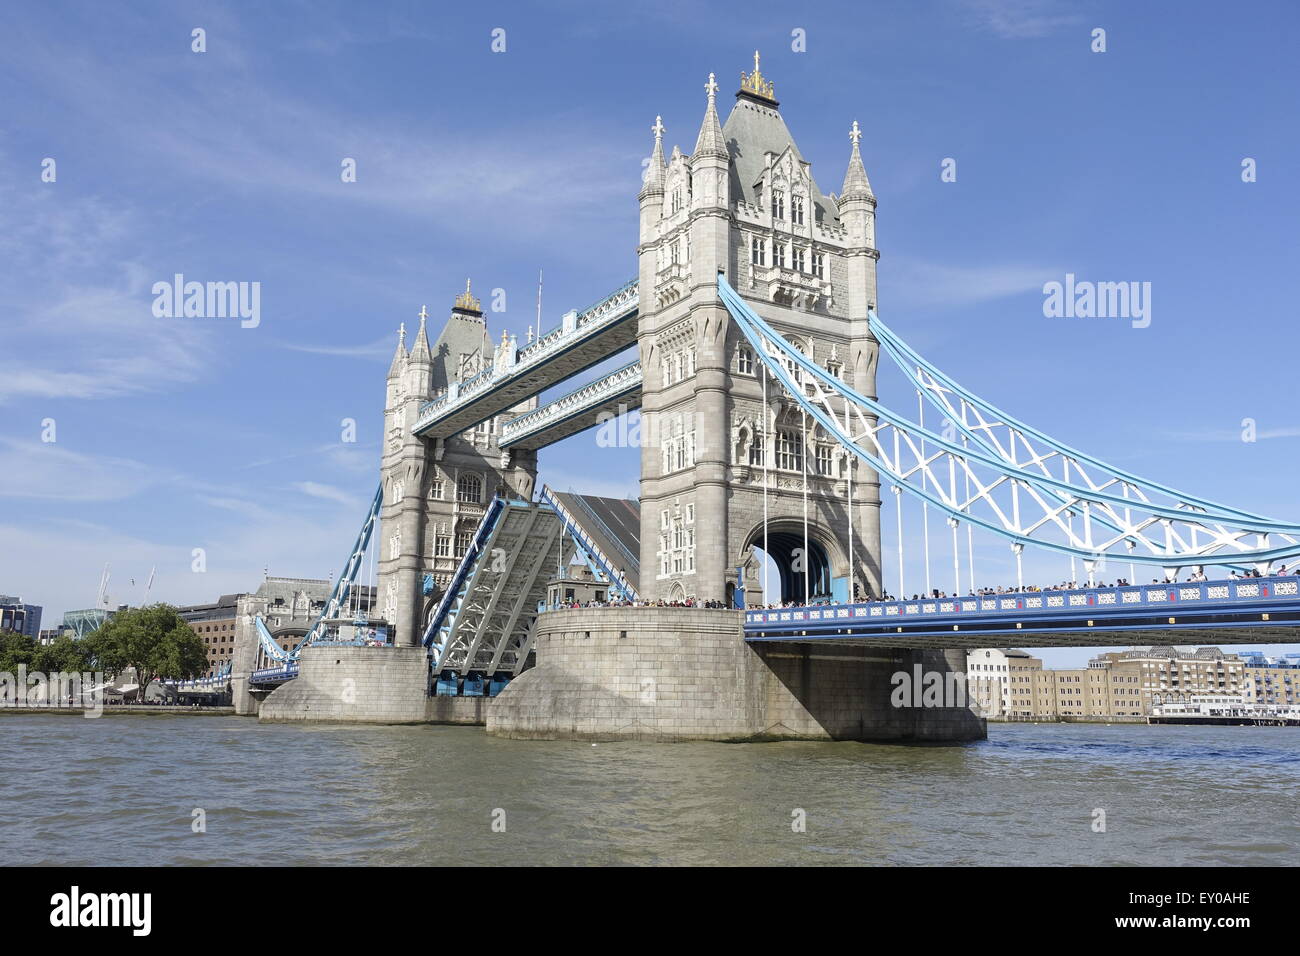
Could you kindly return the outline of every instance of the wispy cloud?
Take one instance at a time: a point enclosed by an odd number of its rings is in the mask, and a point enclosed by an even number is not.
[[[1041,292],[1043,284],[1061,271],[1049,267],[1024,264],[951,265],[902,257],[892,261],[882,298],[892,304],[908,307],[951,307],[964,306],[1034,291]]]
[[[43,499],[76,502],[110,501],[129,497],[170,479],[163,470],[124,458],[86,454],[65,449],[56,443],[28,442],[0,437],[0,497]]]
[[[1010,39],[1020,39],[1041,37],[1067,26],[1076,25],[1082,21],[1082,16],[1063,0],[957,0],[958,4],[975,23],[998,36]]]
[[[282,347],[294,351],[314,354],[355,358],[390,359],[396,347],[395,336],[388,334],[368,344],[344,345],[320,345],[285,343]]]
[[[1246,433],[1244,427],[1236,429],[1213,429],[1170,431],[1165,433],[1166,437],[1172,440],[1187,442],[1243,442]],[[1253,437],[1258,441],[1265,440],[1295,438],[1300,437],[1300,426],[1289,426],[1277,428],[1256,430]]]
[[[478,129],[440,130],[436,116],[418,130],[395,128],[389,120],[351,111],[323,96],[304,98],[268,83],[255,64],[234,54],[240,44],[240,26],[228,22],[206,56],[220,71],[221,82],[202,82],[207,73],[178,74],[172,59],[137,59],[126,72],[109,51],[75,44],[76,35],[29,34],[11,58],[9,66],[124,152],[175,175],[242,195],[264,195],[278,202],[326,198],[380,208],[382,212],[425,217],[435,212],[441,222],[456,222],[458,230],[496,232],[505,216],[516,231],[554,234],[556,222],[606,214],[611,201],[624,199],[635,191],[641,157],[621,153],[577,111],[567,118],[569,142],[563,151],[538,150],[555,124],[555,117],[508,125],[486,120]],[[333,26],[312,45],[326,51],[352,41],[351,27]],[[356,182],[343,183],[339,174],[344,157],[356,160]]]
[[[293,488],[311,497],[333,502],[349,506],[356,506],[360,503],[356,497],[340,489],[330,485],[311,481],[293,483]]]
[[[0,188],[0,254],[8,265],[0,279],[0,293],[6,301],[5,345],[26,357],[22,363],[13,363],[0,378],[0,404],[20,397],[92,399],[152,391],[200,378],[211,333],[198,323],[154,317],[146,269],[138,260],[148,229],[140,219],[116,203],[54,191],[22,190],[11,184]]]

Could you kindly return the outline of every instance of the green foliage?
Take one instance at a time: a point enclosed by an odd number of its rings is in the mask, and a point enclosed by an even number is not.
[[[0,671],[16,673],[20,665],[26,665],[29,670],[34,670],[33,662],[39,645],[35,639],[12,630],[0,630]]]
[[[16,673],[20,665],[25,665],[28,671],[49,674],[57,672],[82,672],[91,670],[91,657],[83,643],[63,634],[48,646],[41,646],[37,639],[12,631],[0,631],[0,671]]]
[[[206,652],[200,639],[171,605],[156,604],[121,611],[81,642],[99,669],[111,674],[119,674],[128,667],[134,668],[139,685],[144,689],[155,679],[189,679],[200,675],[208,669]]]
[[[47,674],[58,672],[84,672],[92,670],[91,654],[84,641],[75,640],[69,634],[62,634],[49,645],[37,647],[33,663],[29,667]]]

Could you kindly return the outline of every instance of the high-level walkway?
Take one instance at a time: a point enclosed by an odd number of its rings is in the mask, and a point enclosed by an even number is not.
[[[522,348],[507,348],[493,365],[468,380],[453,383],[444,394],[423,405],[412,431],[426,438],[446,438],[462,432],[525,401],[636,344],[639,295],[637,280],[632,280],[584,310],[566,313],[560,326]]]

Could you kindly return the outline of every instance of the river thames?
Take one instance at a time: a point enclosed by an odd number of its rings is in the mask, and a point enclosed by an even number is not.
[[[264,724],[242,717],[148,716],[102,718],[0,715],[0,747],[5,769],[0,812],[0,863],[7,865],[503,864],[1294,865],[1300,862],[1300,831],[1295,802],[1300,782],[1300,729],[991,724],[988,741],[954,746],[873,745],[856,743],[664,744],[512,741],[488,737],[481,728],[433,726],[376,727]],[[199,809],[207,832],[192,832]]]

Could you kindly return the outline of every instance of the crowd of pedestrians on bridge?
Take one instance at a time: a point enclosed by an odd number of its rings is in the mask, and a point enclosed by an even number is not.
[[[1133,583],[1122,577],[1109,584],[1102,582],[1094,584],[1064,581],[1048,586],[1031,585],[987,587],[971,590],[966,595],[950,594],[940,589],[934,589],[928,594],[914,593],[910,599],[905,596],[900,598],[888,593],[878,597],[868,593],[865,597],[855,593],[855,603],[879,603],[903,600],[926,600],[965,597],[989,597],[1007,594],[1081,590],[1090,588],[1129,587]],[[557,609],[610,608],[623,607],[673,607],[715,609],[730,609],[727,603],[714,600],[700,601],[692,597],[681,600],[630,600],[615,599],[600,601],[565,600],[553,606]],[[767,604],[766,609],[797,608],[835,603],[827,596],[818,596],[806,605],[802,600]],[[1252,568],[1240,574],[1234,569],[1228,577],[1233,580],[1265,576]],[[1300,563],[1289,570],[1285,564],[1269,576],[1300,575]],[[1191,572],[1185,580],[1189,582],[1202,582],[1210,580],[1202,570],[1198,569]],[[1151,584],[1156,585],[1180,583],[1175,577],[1153,578]]]
[[[1047,591],[1064,591],[1132,586],[1132,582],[1124,578],[1117,578],[1112,585],[1101,582],[1093,584],[1065,581],[1049,586],[1030,585],[987,587],[971,590],[966,595],[950,594],[940,589],[932,589],[929,594],[914,593],[910,599],[906,597],[899,598],[887,593],[878,598],[869,593],[864,597],[855,593],[855,603],[880,603],[907,600],[913,601],[965,597],[984,597],[1020,593],[1039,593]],[[767,609],[796,608],[834,603],[827,597],[819,597],[808,603],[801,601],[790,601],[766,605]],[[1266,576],[1256,569],[1250,569],[1242,573],[1232,570],[1227,579],[1236,580]],[[1268,576],[1300,575],[1300,563],[1290,569],[1284,564],[1275,571],[1269,572]],[[1204,582],[1210,580],[1203,570],[1195,569],[1186,577],[1185,582]],[[1152,579],[1151,584],[1159,586],[1179,583],[1177,576]]]
[[[626,600],[586,601],[581,602],[576,600],[563,601],[555,605],[557,609],[601,608],[626,607],[671,607],[717,609],[727,609],[729,605],[720,601],[699,601],[694,598],[687,598],[683,600],[666,601],[661,599],[656,601],[640,600],[630,601]]]

